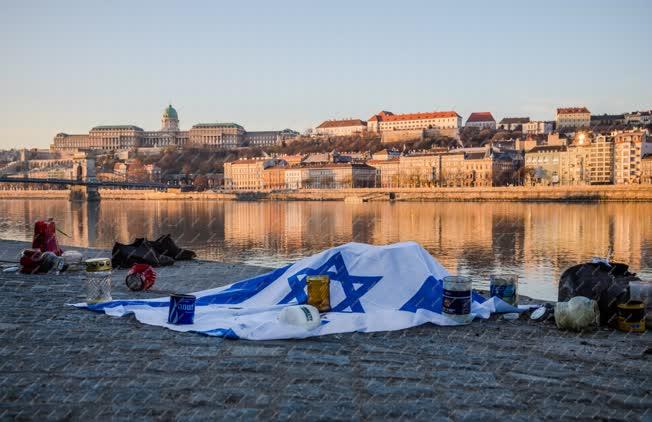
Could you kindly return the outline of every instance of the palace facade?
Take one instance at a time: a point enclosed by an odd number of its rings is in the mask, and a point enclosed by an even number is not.
[[[178,114],[174,107],[170,105],[164,110],[161,120],[161,129],[157,131],[146,131],[136,125],[117,125],[97,126],[91,129],[88,134],[74,134],[60,133],[56,135],[50,149],[56,151],[75,152],[85,150],[122,150],[135,148],[170,147],[180,148],[187,145],[201,147],[221,149],[230,149],[245,146],[267,146],[279,144],[284,140],[298,136],[298,132],[287,129],[280,131],[248,132],[241,126],[235,123],[200,123],[193,125],[191,129],[186,131],[180,130]]]

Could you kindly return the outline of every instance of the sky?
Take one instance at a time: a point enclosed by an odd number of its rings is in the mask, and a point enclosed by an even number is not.
[[[249,130],[274,130],[289,128],[302,131],[329,118],[368,118],[382,109],[398,113],[455,110],[465,119],[474,111],[491,111],[497,120],[513,115],[552,120],[557,106],[587,106],[594,114],[615,113],[652,108],[652,1],[462,1],[240,1],[30,1],[0,0],[0,148],[47,147],[57,133],[85,133],[99,124],[135,124],[146,130],[159,130],[161,114],[169,102],[178,110],[182,130],[200,122],[237,122]]]

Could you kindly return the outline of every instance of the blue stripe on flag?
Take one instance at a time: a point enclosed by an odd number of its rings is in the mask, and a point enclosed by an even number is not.
[[[487,299],[478,293],[474,290],[472,292],[472,300],[481,304],[485,302]]]
[[[425,309],[437,313],[442,313],[442,300],[443,288],[442,281],[430,275],[422,284],[420,288],[415,295],[406,302],[399,310],[411,312],[415,312],[419,309]]]
[[[235,283],[227,289],[217,293],[200,297],[197,300],[196,305],[201,306],[213,304],[237,304],[249,299],[267,287],[279,278],[291,265],[288,265],[283,267],[261,275]]]
[[[239,337],[232,329],[224,328],[217,328],[212,330],[204,331],[197,331],[195,332],[209,336],[222,337],[228,339],[239,339]]]
[[[442,306],[443,284],[442,280],[438,280],[432,276],[430,276],[425,280],[420,288],[415,295],[406,302],[399,310],[411,312],[415,312],[419,309],[425,309],[437,313],[442,313]],[[481,304],[488,300],[474,290],[472,290],[472,300]]]
[[[169,307],[169,299],[165,299],[161,301],[154,301],[132,300],[119,300],[108,302],[92,304],[87,304],[87,309],[94,311],[102,311],[107,308],[114,308],[120,306],[131,306],[144,305],[152,307]]]
[[[196,302],[196,306],[203,306],[213,304],[234,304],[243,302],[258,293],[278,279],[291,265],[286,266],[264,274],[235,283],[225,290],[214,294],[199,297]],[[139,306],[162,307],[169,307],[169,299],[164,299],[160,301],[126,300],[117,300],[105,303],[89,304],[87,308],[94,311],[102,311],[107,308],[114,308],[120,306]]]

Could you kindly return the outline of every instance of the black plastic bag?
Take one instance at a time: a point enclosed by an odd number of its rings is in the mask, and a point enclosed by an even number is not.
[[[576,265],[565,270],[560,279],[558,289],[558,301],[565,302],[576,296],[583,296],[597,301],[600,312],[600,324],[605,325],[615,323],[618,304],[628,301],[628,286],[630,281],[640,281],[636,274],[628,271],[628,265],[620,263],[593,262]]]

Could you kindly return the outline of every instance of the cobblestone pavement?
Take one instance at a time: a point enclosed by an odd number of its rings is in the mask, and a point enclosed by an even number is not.
[[[304,340],[256,342],[209,337],[140,324],[133,317],[115,318],[63,305],[84,300],[80,274],[30,276],[0,273],[0,417],[7,419],[253,419],[355,419],[486,420],[562,418],[640,420],[652,419],[652,394],[651,335],[632,335],[606,330],[581,335],[557,331],[554,325],[531,323],[527,320],[507,321],[500,317],[457,328],[427,325],[397,332],[335,335]],[[134,294],[124,287],[125,270],[115,272],[113,280],[114,297],[157,297],[168,291],[190,292],[228,283],[265,271],[261,268],[205,262],[192,262],[161,269],[155,287],[159,292]],[[0,240],[0,259],[11,259],[24,244]]]

